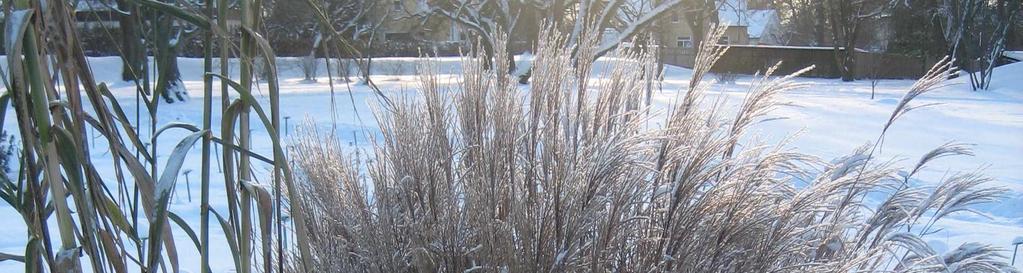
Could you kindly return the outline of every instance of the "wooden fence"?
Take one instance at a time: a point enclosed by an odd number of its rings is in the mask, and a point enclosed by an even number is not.
[[[770,67],[781,62],[776,74],[787,74],[795,72],[814,64],[815,69],[803,75],[808,77],[837,78],[841,76],[836,62],[834,49],[830,47],[757,46],[733,45],[712,69],[712,72],[723,73],[753,74],[765,71]],[[872,78],[889,79],[917,79],[925,73],[928,65],[924,59],[891,54],[865,52],[859,50],[853,53],[855,59],[854,72],[858,79]],[[695,53],[693,49],[673,48],[662,48],[660,52],[662,63],[685,67],[692,67],[695,57]]]

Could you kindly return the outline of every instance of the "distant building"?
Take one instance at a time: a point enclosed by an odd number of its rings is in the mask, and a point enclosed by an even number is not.
[[[83,29],[90,30],[100,28],[119,28],[118,16],[115,12],[116,3],[112,1],[86,0],[78,0],[73,3],[75,11],[75,17],[78,27]]]
[[[780,18],[775,10],[771,9],[742,9],[729,6],[724,6],[718,10],[719,24],[728,27],[730,34],[736,38],[734,44],[753,45],[774,45],[778,44],[776,41],[779,34],[781,25]]]
[[[116,10],[117,4],[115,0],[74,0],[73,5],[77,26],[83,30],[87,31],[96,30],[104,28],[112,29],[116,29],[120,27],[119,21],[121,14]],[[240,27],[240,15],[236,9],[232,9],[227,12],[227,28],[232,29]]]
[[[724,36],[717,41],[707,41],[723,45],[751,46],[762,45],[778,45],[783,32],[780,18],[778,12],[770,8],[770,1],[764,0],[719,0],[717,4],[716,16],[712,16],[704,33],[708,33],[710,23],[726,27]],[[661,61],[665,63],[689,67],[693,65],[696,53],[692,30],[684,17],[684,7],[677,7],[659,20],[652,34],[659,42]]]
[[[434,11],[427,4],[426,0],[374,0],[379,1],[370,12],[370,16],[360,24],[370,26],[380,25],[375,31],[374,40],[382,41],[381,46],[386,47],[387,53],[406,56],[433,53],[450,56],[469,51],[467,47],[476,42],[479,37],[471,28],[456,20]],[[516,54],[528,51],[532,48],[532,43],[540,31],[541,20],[537,18],[539,10],[529,10],[516,14],[519,23],[508,37],[508,51]]]
[[[428,42],[438,44],[458,44],[466,40],[466,35],[460,26],[448,18],[444,18],[436,15],[428,16],[430,12],[423,0],[380,0],[384,5],[376,5],[369,18],[368,24],[382,23],[377,31],[377,39],[390,42],[406,42],[411,43]]]
[[[748,0],[724,0],[718,2],[717,21],[718,25],[727,27],[724,37],[716,42],[720,44],[743,45],[775,44],[777,39],[773,38],[781,29],[780,19],[776,11],[768,8],[766,1]],[[688,50],[694,48],[693,33],[684,17],[683,7],[677,7],[659,21],[656,35],[661,42],[661,47],[670,50]]]

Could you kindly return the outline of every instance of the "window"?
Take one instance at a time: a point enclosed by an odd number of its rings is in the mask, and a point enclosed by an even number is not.
[[[394,33],[385,33],[384,35],[384,39],[388,41],[401,42],[409,42],[414,41],[413,37],[411,33],[403,32],[396,32]]]
[[[673,23],[677,23],[680,21],[680,17],[678,12],[677,11],[673,11],[671,14],[671,20]]]
[[[677,47],[684,48],[691,48],[693,47],[692,43],[692,39],[689,37],[681,37],[681,36],[677,38]]]
[[[402,1],[400,0],[396,0],[392,1],[392,7],[394,11],[402,11],[403,9]]]
[[[723,36],[716,42],[720,45],[730,45],[730,41],[728,36]]]

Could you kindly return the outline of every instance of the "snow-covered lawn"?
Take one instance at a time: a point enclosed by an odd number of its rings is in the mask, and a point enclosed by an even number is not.
[[[942,230],[926,239],[939,250],[952,249],[967,241],[976,241],[1010,249],[1013,238],[1023,235],[1023,62],[997,69],[991,91],[972,92],[963,79],[952,80],[951,85],[917,98],[916,104],[940,103],[938,105],[912,111],[899,121],[888,133],[879,155],[883,159],[896,159],[899,166],[913,165],[921,155],[933,148],[950,141],[974,144],[975,157],[941,158],[922,173],[920,183],[934,183],[957,171],[979,170],[996,180],[994,184],[1010,189],[1010,195],[1002,202],[979,208],[983,215],[957,215],[943,222]],[[895,105],[913,82],[905,80],[885,80],[877,86],[875,99],[871,99],[870,81],[845,82],[827,79],[800,79],[813,87],[785,93],[784,99],[793,104],[773,112],[774,116],[787,118],[756,125],[759,141],[775,143],[796,134],[787,147],[828,160],[851,152],[859,147],[875,140]],[[333,94],[321,66],[319,83],[303,83],[297,59],[282,59],[281,64],[283,97],[281,101],[282,116],[289,117],[289,135],[294,135],[297,125],[308,119],[322,130],[331,130],[355,148],[367,148],[367,135],[376,132],[372,111],[376,98],[369,88],[355,84],[333,82]],[[158,123],[181,122],[201,125],[201,59],[182,59],[180,64],[185,82],[193,99],[187,102],[161,105]],[[133,85],[119,81],[120,65],[118,58],[93,58],[93,68],[100,81],[108,82],[128,114],[134,116],[136,105]],[[23,253],[26,239],[25,229],[16,213],[5,204],[0,206],[0,219],[7,219],[6,224],[0,225],[0,253]],[[193,199],[188,201],[184,179],[180,179],[171,209],[197,228],[199,222],[198,171],[190,175]],[[678,91],[686,87],[691,71],[669,66],[661,91],[654,95],[655,108],[664,108],[672,102]],[[414,75],[383,75],[374,77],[376,84],[389,96],[408,94],[417,87]],[[743,99],[752,77],[739,77],[734,84],[716,84],[707,99],[725,99],[730,108]],[[214,272],[222,272],[234,267],[218,224],[211,233]],[[383,73],[414,74],[416,59],[380,59],[373,65]],[[197,271],[198,256],[184,232],[176,231],[182,268]],[[214,166],[212,197],[214,210],[227,210],[222,178]],[[98,144],[92,154],[103,175],[112,178],[110,155]],[[172,131],[161,136],[157,146],[165,156],[186,132]],[[255,152],[270,154],[269,140],[263,127],[254,127]],[[457,58],[444,58],[438,69],[450,81],[457,81]],[[199,170],[199,148],[196,147],[182,169]],[[18,272],[23,271],[21,262],[0,262],[0,272]],[[3,129],[16,133],[16,125],[9,121]],[[404,68],[398,69],[387,66],[402,62]],[[214,113],[220,113],[217,94]],[[219,124],[219,117],[214,116],[214,124]],[[149,128],[143,116],[143,128]],[[265,175],[267,166],[260,166]],[[6,120],[13,121],[13,113]]]

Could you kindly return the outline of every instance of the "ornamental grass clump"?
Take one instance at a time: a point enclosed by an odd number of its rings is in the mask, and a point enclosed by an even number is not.
[[[707,43],[701,44],[691,84],[679,93],[667,109],[650,109],[646,79],[658,79],[654,52],[637,49],[619,49],[597,64],[591,56],[599,38],[581,38],[574,58],[567,53],[572,47],[556,30],[546,30],[540,36],[532,66],[532,83],[525,90],[510,79],[505,62],[463,57],[464,77],[454,86],[441,85],[428,64],[421,71],[417,94],[396,99],[375,113],[381,130],[372,148],[372,161],[356,161],[335,138],[308,127],[292,149],[301,199],[292,201],[306,213],[306,227],[315,269],[324,272],[998,272],[1009,269],[995,248],[969,244],[950,254],[935,253],[923,240],[941,218],[996,199],[1003,191],[986,186],[989,179],[976,173],[955,174],[931,187],[910,185],[911,176],[931,160],[947,156],[971,154],[967,146],[949,143],[924,156],[911,172],[902,172],[890,162],[874,159],[871,145],[828,163],[778,145],[749,142],[749,126],[768,119],[769,111],[783,104],[778,94],[806,86],[793,80],[798,74],[776,77],[774,67],[757,76],[735,113],[703,97],[713,86],[702,79],[727,48]],[[903,106],[954,72],[945,60],[915,86],[888,123],[912,108]],[[715,42],[725,31],[717,27],[706,40]],[[505,56],[507,49],[497,46],[494,56]]]

